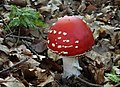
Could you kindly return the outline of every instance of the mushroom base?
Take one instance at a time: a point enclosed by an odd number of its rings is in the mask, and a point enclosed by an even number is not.
[[[65,56],[61,56],[62,59],[63,57],[63,76],[62,74],[63,78],[68,78],[73,75],[77,76],[81,74],[80,73],[81,67],[79,65],[78,58],[74,58]]]

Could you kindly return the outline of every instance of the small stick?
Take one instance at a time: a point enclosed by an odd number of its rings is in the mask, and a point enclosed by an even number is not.
[[[41,62],[41,58],[40,57],[34,49],[24,40],[21,41],[31,50],[29,51],[32,51],[37,57],[37,61]]]
[[[76,77],[74,78],[84,83],[94,87],[105,87],[103,85],[95,84],[89,82],[79,77]]]
[[[17,45],[20,39],[20,28],[19,28],[17,41],[16,40],[15,47],[17,47]]]
[[[23,36],[10,35],[5,36],[7,37],[11,37],[23,39],[30,41],[33,41],[34,39],[34,38]]]
[[[12,66],[8,68],[1,71],[0,70],[0,74],[1,74],[7,71],[12,69],[17,66],[27,61],[29,59],[27,58],[24,59],[18,62]]]

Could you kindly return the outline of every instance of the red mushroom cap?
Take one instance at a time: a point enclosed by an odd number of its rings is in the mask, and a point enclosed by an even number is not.
[[[94,39],[92,33],[90,29],[79,17],[73,16],[66,16],[64,17],[59,20],[53,25],[49,31],[48,36],[48,47],[55,52],[61,55],[66,56],[73,56],[81,54],[87,51],[91,48],[94,43]]]

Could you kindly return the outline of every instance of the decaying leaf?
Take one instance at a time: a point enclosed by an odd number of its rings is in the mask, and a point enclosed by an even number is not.
[[[114,0],[115,5],[120,5],[120,0]]]
[[[103,86],[105,87],[115,87],[115,86],[109,83],[108,83]]]
[[[50,7],[44,6],[42,6],[39,10],[41,14],[50,13],[51,10]]]
[[[10,49],[10,54],[8,55],[15,55],[19,58],[21,58],[21,56],[25,56],[32,57],[32,54],[30,50],[28,49],[27,49],[25,45],[21,45],[19,46],[14,48],[14,47]]]
[[[0,29],[1,31],[3,27],[3,23],[0,23]]]
[[[60,59],[59,55],[55,53],[49,49],[48,52],[48,56],[54,60],[55,61],[59,59]]]
[[[120,71],[119,66],[113,66],[113,70],[114,69],[116,74],[119,75],[120,75]]]
[[[118,55],[114,54],[115,57],[114,57],[113,61],[115,66],[120,66],[120,55]]]
[[[97,61],[98,65],[99,64],[102,62],[105,66],[105,70],[110,69],[111,65],[112,67],[111,63],[111,59],[112,55],[108,52],[101,54],[98,53],[94,51],[89,51],[91,52],[85,53],[87,54],[85,55],[93,60]]]
[[[46,40],[40,38],[43,38],[47,39],[47,36],[48,30],[53,23],[55,23],[58,18],[58,17],[62,17],[66,15],[77,16],[84,20],[87,25],[89,26],[93,33],[95,41],[95,43],[92,50],[88,52],[84,55],[85,57],[84,68],[86,69],[82,71],[82,74],[86,73],[85,74],[88,80],[89,81],[95,83],[93,82],[100,84],[104,83],[105,78],[104,77],[104,71],[107,72],[111,71],[112,65],[114,64],[113,68],[118,76],[120,73],[120,68],[119,70],[120,64],[120,30],[120,0],[0,0],[0,71],[14,65],[19,62],[23,59],[27,58],[28,60],[25,62],[17,66],[13,67],[14,69],[9,70],[4,73],[0,74],[0,86],[13,87],[33,87],[32,85],[41,87],[45,86],[46,87],[50,85],[49,87],[64,87],[63,84],[59,83],[60,77],[54,81],[54,75],[49,71],[55,72],[55,74],[59,74],[60,76],[63,71],[62,69],[62,65],[57,64],[59,63],[55,60],[59,60],[59,55],[53,53],[47,48],[47,44]],[[16,35],[17,38],[11,37],[5,33],[3,33],[3,30],[4,26],[8,24],[10,20],[8,16],[10,9],[10,4],[14,5],[19,6],[19,8],[26,6],[38,10],[40,13],[40,17],[44,22],[50,24],[46,27],[40,27],[40,29],[46,29],[41,31],[44,33],[40,33],[42,32],[38,30],[29,29],[31,30],[27,32],[21,32],[21,34],[26,35],[30,35],[30,39],[31,38],[34,38],[31,43],[31,39],[29,41],[30,44],[32,49],[36,51],[36,54],[35,54],[29,50],[29,46],[27,49],[26,47],[21,41],[21,37],[20,35],[20,39],[17,44],[21,46],[13,47],[17,41],[19,36]],[[104,87],[116,87],[115,83],[111,82],[109,78],[105,82]],[[71,84],[65,84],[65,86],[72,86],[79,82],[71,79],[70,77],[69,81],[65,81]],[[47,56],[42,56],[38,54],[43,54],[46,52]],[[37,60],[39,55],[41,60],[40,62]],[[12,37],[13,35],[14,31],[12,31],[13,33],[9,32]],[[52,83],[52,86],[48,83],[53,82],[53,81],[57,83]],[[84,86],[84,84],[78,83],[81,85],[78,87]],[[90,87],[90,85],[86,86],[84,87]],[[73,81],[73,83],[69,82]],[[49,56],[50,58],[46,57]],[[62,61],[60,60],[61,64]],[[24,28],[23,31],[25,30]],[[9,76],[12,75],[14,76]]]
[[[33,68],[33,69],[39,66],[40,64],[40,63],[31,58],[29,59],[27,59],[29,60],[25,63],[29,65],[29,67]]]
[[[2,44],[4,39],[2,38],[0,38],[0,43]]]
[[[3,79],[1,77],[0,80],[0,85],[1,87],[1,83],[7,82]]]
[[[4,53],[5,52],[0,51],[0,69],[1,71],[4,67],[9,65],[9,61],[8,58],[9,56]]]
[[[27,46],[23,45],[21,45],[18,47],[18,51],[20,51],[20,53],[28,56],[32,56],[32,54],[30,50],[25,47]]]
[[[86,8],[85,0],[82,0],[81,4],[78,9],[78,11],[83,12]]]
[[[6,53],[7,54],[10,52],[7,46],[0,44],[0,51],[2,51]]]
[[[88,69],[91,74],[91,75],[94,79],[96,83],[101,84],[104,82],[104,68],[102,64],[97,64],[97,62],[93,61],[95,62],[93,66],[93,64],[89,64]]]
[[[50,70],[54,72],[56,71],[60,73],[63,72],[62,66],[57,63],[50,58],[44,58],[40,64],[40,67],[45,69]]]
[[[43,6],[47,5],[47,4],[49,0],[37,0],[38,4],[43,5]]]
[[[20,6],[26,6],[27,4],[26,0],[9,0],[9,3],[14,4]]]
[[[42,39],[44,38],[41,38],[37,39],[33,42],[31,46],[32,46],[32,47],[36,52],[40,53],[46,50],[47,48],[47,44],[46,40]]]
[[[38,77],[37,80],[38,86],[42,87],[46,85],[46,84],[51,82],[54,81],[54,78],[52,74],[48,71],[43,69],[37,68],[35,72],[36,76]]]
[[[4,82],[5,80],[5,82],[1,84],[7,87],[25,87],[25,85],[21,82],[12,76],[5,78]]]
[[[35,37],[39,38],[41,35],[39,31],[40,30],[35,29],[37,30],[33,29],[30,29],[30,34]]]

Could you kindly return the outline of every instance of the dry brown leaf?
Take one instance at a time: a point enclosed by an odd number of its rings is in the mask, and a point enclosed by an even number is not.
[[[26,0],[7,0],[10,2],[8,3],[14,4],[20,6],[26,6],[27,4]]]
[[[39,10],[41,14],[50,13],[51,10],[50,7],[45,6],[41,6],[43,7],[39,8]]]
[[[42,35],[40,33],[39,30],[35,29],[34,29],[30,29],[30,34],[35,37],[38,38]]]
[[[34,40],[34,41],[31,46],[32,46],[32,47],[36,52],[40,53],[46,50],[47,48],[47,44],[46,40],[45,40],[42,38],[38,39]]]
[[[22,51],[19,53],[32,57],[32,55],[33,55],[29,49],[27,49],[25,45],[20,45],[18,48],[19,51]]]
[[[55,61],[59,59],[60,59],[59,55],[55,53],[49,49],[48,50],[48,56],[54,60]]]
[[[112,65],[111,62],[112,64],[111,60],[112,56],[111,53],[107,52],[105,52],[101,54],[100,54],[95,51],[92,50],[88,52],[87,51],[86,56],[97,62],[98,64],[103,63],[105,67],[103,68],[106,70],[107,70],[111,69]]]
[[[4,40],[4,38],[0,38],[0,44],[2,44]]]
[[[25,87],[25,85],[21,82],[12,76],[5,78],[4,82],[5,81],[7,81],[1,84],[7,87]]]
[[[109,83],[108,83],[103,86],[105,87],[115,87],[115,86]]]
[[[0,67],[1,69],[3,65],[8,63],[8,54],[7,56],[4,52],[0,51]]]
[[[56,71],[60,73],[64,72],[63,71],[62,66],[57,63],[50,58],[44,58],[41,62],[40,67],[44,68],[45,69],[50,70],[55,72]]]
[[[104,82],[104,68],[102,64],[97,64],[97,62],[93,61],[95,62],[93,66],[93,64],[89,64],[88,69],[90,73],[90,74],[94,79],[96,83],[101,84]]]
[[[79,12],[83,12],[86,8],[85,0],[82,0],[81,4],[78,8],[77,11]]]
[[[115,5],[120,5],[120,0],[114,0]]]
[[[7,54],[10,52],[7,46],[0,44],[0,51],[2,51],[6,53]]]
[[[120,66],[120,54],[114,54],[114,56],[113,61],[115,66]]]
[[[2,23],[0,23],[0,30],[2,30],[4,24]]]
[[[87,13],[91,13],[97,9],[97,7],[91,4],[87,6],[85,10]]]
[[[44,6],[47,5],[47,4],[49,0],[37,0],[37,3]]]
[[[35,81],[37,77],[35,74],[35,69],[29,69],[29,67],[27,67],[24,65],[21,67],[24,78],[24,79],[28,81],[28,82]]]
[[[40,63],[31,58],[29,58],[27,62],[25,63],[29,65],[29,67],[34,69],[40,65]]]
[[[0,87],[2,83],[6,82],[4,79],[0,78]]]
[[[36,76],[38,77],[37,80],[38,86],[42,87],[49,83],[54,81],[54,77],[53,76],[50,72],[43,69],[37,68],[35,72]]]
[[[51,0],[47,3],[49,4],[53,4],[52,3],[56,5],[56,6],[60,6],[62,4],[61,0]]]
[[[29,49],[27,49],[25,45],[19,45],[21,46],[11,48],[10,51],[9,55],[11,56],[14,55],[12,56],[17,56],[19,59],[23,57],[20,56],[27,56],[25,57],[29,58],[27,57],[32,58],[32,54],[33,55]]]

